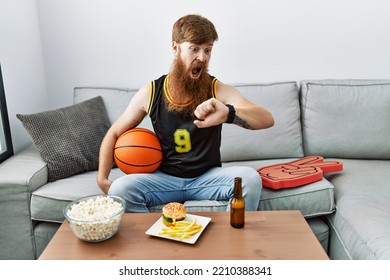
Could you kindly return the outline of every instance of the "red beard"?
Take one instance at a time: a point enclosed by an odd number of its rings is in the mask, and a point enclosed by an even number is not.
[[[211,84],[212,80],[210,75],[208,74],[205,63],[198,60],[193,61],[193,62],[187,70],[180,57],[174,60],[171,73],[169,77],[168,86],[169,93],[165,92],[165,100],[168,111],[183,115],[184,116],[193,117],[196,107],[203,102],[211,97]],[[201,71],[199,78],[195,79],[191,78],[191,74],[197,75]]]

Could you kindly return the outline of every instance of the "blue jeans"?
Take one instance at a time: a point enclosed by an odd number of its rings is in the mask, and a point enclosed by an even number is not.
[[[250,167],[238,166],[220,167],[213,168],[200,176],[193,178],[182,178],[169,175],[159,171],[153,173],[143,174],[131,174],[122,176],[113,182],[109,190],[108,194],[119,196],[126,200],[126,212],[149,212],[148,207],[156,205],[162,205],[171,202],[178,202],[183,203],[189,200],[225,200],[230,201],[233,195],[234,177],[242,177],[243,196],[246,204],[246,210],[251,211],[257,210],[260,198],[260,194],[262,187],[261,177],[257,171]],[[230,211],[229,205],[226,211]]]

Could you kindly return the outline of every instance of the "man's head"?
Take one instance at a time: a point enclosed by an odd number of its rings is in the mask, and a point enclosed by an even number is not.
[[[207,71],[209,61],[211,57],[211,53],[214,43],[218,38],[216,30],[213,24],[207,19],[198,15],[187,15],[176,21],[173,27],[172,36],[172,45],[175,57],[172,69],[170,85],[170,90],[174,97],[175,102],[168,105],[168,109],[173,111],[191,113],[196,106],[210,97],[211,79]],[[188,104],[189,100],[194,100],[190,105],[183,106],[183,104]]]
[[[172,42],[175,42],[179,44],[186,42],[189,42],[198,45],[200,45],[208,43],[212,43],[218,40],[218,35],[216,30],[212,22],[205,18],[199,15],[186,15],[177,20],[173,26],[172,35]]]
[[[211,52],[215,41],[218,40],[218,35],[212,22],[205,18],[199,15],[187,15],[177,20],[173,26],[172,35],[172,45],[174,53],[176,59],[181,59],[188,70],[191,67],[196,67],[195,72],[202,66],[206,70],[208,66],[208,63],[211,57]],[[200,61],[202,65],[194,66],[193,63],[199,63]],[[198,78],[195,74],[192,78]],[[200,73],[193,73],[198,74]]]

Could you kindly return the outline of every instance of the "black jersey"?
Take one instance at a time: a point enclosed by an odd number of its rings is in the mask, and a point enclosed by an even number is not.
[[[163,153],[163,160],[158,170],[174,176],[186,178],[191,178],[199,176],[211,168],[221,166],[220,146],[221,142],[221,132],[222,124],[216,126],[205,128],[198,128],[193,122],[195,117],[184,117],[174,113],[168,112],[165,102],[164,94],[169,94],[168,89],[165,89],[167,79],[169,79],[169,75],[165,75],[151,82],[149,103],[147,110],[152,122],[155,131],[162,147]],[[217,78],[212,78],[211,95],[217,99],[216,89]]]

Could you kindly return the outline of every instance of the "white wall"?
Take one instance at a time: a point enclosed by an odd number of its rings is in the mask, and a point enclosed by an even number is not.
[[[54,107],[72,103],[72,90],[74,86],[113,86],[137,88],[168,71],[172,62],[171,45],[171,27],[175,20],[188,13],[199,13],[209,18],[216,26],[220,39],[215,46],[210,67],[210,72],[224,82],[261,82],[285,80],[297,80],[317,78],[390,78],[390,1],[382,0],[331,0],[327,1],[305,0],[275,0],[271,1],[251,0],[200,0],[194,1],[172,0],[144,0],[140,1],[122,0],[38,0],[39,13],[43,43],[50,104]]]
[[[2,71],[8,111],[14,150],[16,152],[30,143],[30,139],[20,122],[16,117],[16,113],[29,113],[44,110],[48,108],[48,98],[46,92],[44,69],[41,40],[36,2],[29,0],[0,0],[0,60]]]

